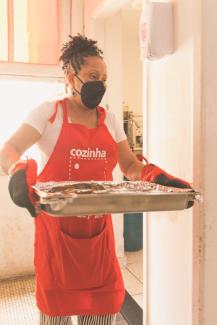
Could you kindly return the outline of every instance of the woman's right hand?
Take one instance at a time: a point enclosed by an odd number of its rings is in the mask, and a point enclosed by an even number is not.
[[[36,184],[37,172],[37,165],[36,160],[30,159],[28,160],[22,160],[17,162],[10,168],[9,175],[9,182],[8,187],[10,196],[12,200],[17,206],[26,208],[32,217],[36,217],[35,201],[33,197],[33,192],[32,185]]]

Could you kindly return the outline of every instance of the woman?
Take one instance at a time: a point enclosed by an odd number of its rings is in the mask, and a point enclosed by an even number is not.
[[[116,315],[120,310],[124,299],[125,291],[122,276],[115,252],[114,237],[111,215],[72,217],[62,217],[54,218],[43,212],[37,214],[31,188],[35,182],[60,181],[70,180],[79,181],[95,180],[100,181],[112,181],[112,172],[118,161],[123,174],[130,180],[138,180],[142,179],[166,185],[181,187],[191,187],[187,182],[173,177],[154,165],[150,164],[144,165],[136,159],[129,146],[123,128],[117,122],[113,114],[99,106],[106,89],[107,73],[101,50],[97,46],[96,41],[77,35],[64,44],[60,58],[63,64],[67,87],[70,94],[62,100],[44,103],[31,112],[23,124],[7,141],[1,151],[1,167],[10,174],[9,189],[12,200],[19,206],[26,207],[35,220],[35,254],[34,259],[36,278],[36,293],[37,305],[40,311],[40,324],[71,324],[70,315],[78,315],[78,324],[114,324]],[[34,160],[18,161],[25,151],[36,143],[41,153],[42,161],[40,171],[37,177],[37,165]]]

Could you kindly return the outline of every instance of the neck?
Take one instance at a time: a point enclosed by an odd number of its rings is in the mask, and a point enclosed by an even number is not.
[[[74,97],[72,98],[68,97],[67,100],[67,108],[68,116],[69,120],[73,123],[83,124],[88,127],[90,128],[97,127],[98,113],[97,109],[89,109],[85,107],[76,101]]]
[[[88,108],[79,101],[77,100],[76,96],[71,96],[67,98],[69,99],[68,100],[69,106],[68,104],[70,111],[71,109],[73,110],[83,112],[88,114],[89,115],[95,114],[96,110],[96,108],[92,109],[90,109]]]

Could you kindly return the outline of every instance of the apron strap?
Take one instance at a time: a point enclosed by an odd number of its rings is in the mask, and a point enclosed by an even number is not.
[[[67,124],[68,122],[68,116],[67,111],[66,98],[65,98],[61,100],[61,103],[63,111],[63,124]]]
[[[98,115],[99,113],[98,121],[97,125],[100,126],[104,124],[105,116],[106,116],[105,109],[102,107],[98,106],[97,109]]]
[[[62,106],[63,110],[63,122],[66,123],[67,121],[67,112],[65,98],[64,99],[56,101],[55,108],[54,112],[49,119],[49,122],[52,123],[54,122],[56,117],[59,106],[60,105]]]
[[[66,103],[66,98],[64,98],[64,99],[56,101],[55,108],[54,112],[49,119],[49,122],[52,123],[54,122],[56,117],[59,105],[62,105],[63,111],[63,122],[66,123],[68,122],[67,110]],[[98,121],[97,125],[100,126],[104,124],[105,117],[106,115],[105,110],[104,108],[99,106],[98,108],[97,106],[97,111],[99,115]]]
[[[57,114],[58,106],[60,102],[61,101],[56,101],[54,113],[50,116],[49,121],[51,123],[53,123],[55,120]]]

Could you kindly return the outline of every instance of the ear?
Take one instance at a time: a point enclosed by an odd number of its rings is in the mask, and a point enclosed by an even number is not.
[[[69,69],[66,73],[66,76],[65,77],[67,85],[69,85],[73,86],[74,84],[74,73],[70,70]]]

